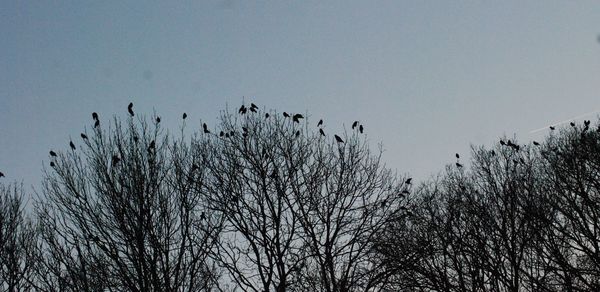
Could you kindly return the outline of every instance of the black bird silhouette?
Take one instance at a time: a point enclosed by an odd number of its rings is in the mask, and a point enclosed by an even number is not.
[[[455,156],[458,160],[460,157],[461,156],[457,153],[456,152]]]
[[[55,167],[55,163],[54,162],[50,162],[50,166],[53,167]]]
[[[359,126],[359,132],[362,134],[364,132],[364,128],[362,124]]]
[[[210,131],[209,131],[206,123],[203,123],[203,132],[206,133],[210,133]]]
[[[408,178],[405,182],[406,184],[410,185],[412,182],[412,178]]]
[[[318,127],[322,125],[323,124],[323,120],[321,119],[320,119],[317,125]]]
[[[220,131],[219,136],[222,137],[224,136],[224,132],[222,131]]]
[[[94,128],[96,128],[100,125],[100,121],[98,120],[96,120],[94,126]]]
[[[154,140],[150,142],[148,149],[150,152],[150,150],[155,148],[155,142]]]
[[[182,118],[185,120],[187,117],[187,115],[184,111]]]
[[[358,124],[358,121],[354,121],[352,125],[352,129],[355,129]]]
[[[344,143],[344,142],[338,135],[334,135],[335,139],[338,143]]]
[[[257,109],[258,107],[253,103],[251,103],[251,108]]]
[[[228,138],[230,137],[230,134],[229,133],[225,133],[225,137]]]
[[[243,115],[244,114],[247,112],[247,108],[243,105],[239,108],[238,113],[239,113]]]
[[[50,156],[55,157],[58,155],[53,151],[51,149],[49,152]]]
[[[4,173],[2,172],[0,172],[0,177],[5,177]]]
[[[130,104],[128,106],[128,111],[131,116],[134,116],[133,108],[133,104],[131,101]]]
[[[270,114],[269,116],[269,113],[265,113],[265,118],[269,118]]]
[[[548,127],[551,129],[549,130],[555,130],[555,127],[553,126]]]
[[[322,128],[321,129],[320,127],[319,132],[322,136],[325,136],[325,134]]]
[[[133,136],[134,143],[135,141],[137,143],[139,140],[140,139],[136,136]]]
[[[120,159],[117,155],[113,155],[112,160],[112,166],[114,166],[119,163]]]
[[[570,122],[570,125],[573,127],[575,127],[576,124],[574,122]]]
[[[283,112],[283,116],[287,118],[291,117],[290,116],[287,112]]]
[[[295,114],[293,117],[293,121],[297,123],[299,123],[299,119],[300,119],[304,118],[302,114]]]
[[[500,144],[504,146],[505,145],[507,144],[502,140],[500,140]]]
[[[295,134],[296,137],[299,137],[300,136],[300,132],[298,129]]]
[[[156,123],[160,123],[161,122],[161,118],[160,117],[156,117]]]
[[[536,141],[533,141],[533,145],[538,146],[541,144]]]
[[[95,112],[92,113],[92,117],[94,120],[98,120],[98,118],[99,118],[97,113]]]
[[[584,123],[585,126],[589,126],[591,122],[590,120],[585,120]]]
[[[81,138],[84,139],[88,139],[87,135],[86,135],[83,133],[81,133]]]
[[[256,108],[252,107],[250,109],[251,112],[256,113],[257,112]]]
[[[71,140],[69,144],[72,150],[76,150],[76,148],[73,142]]]
[[[492,152],[490,152],[492,156],[495,156],[496,154],[497,153],[493,150],[490,151]]]
[[[463,166],[463,165],[457,162],[456,161],[456,165],[458,168],[462,168]]]

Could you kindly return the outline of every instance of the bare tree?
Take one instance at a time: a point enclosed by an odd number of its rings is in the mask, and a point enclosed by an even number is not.
[[[144,118],[136,120],[131,116],[124,125],[116,118],[108,130],[104,130],[95,114],[95,126],[91,133],[82,134],[82,143],[72,144],[69,150],[51,154],[51,169],[47,170],[43,183],[43,190],[36,207],[41,226],[43,259],[38,268],[37,288],[43,291],[208,291],[215,285],[218,275],[208,256],[217,241],[221,223],[220,217],[204,208],[206,172],[202,158],[205,145],[196,138],[186,139],[182,133],[180,138],[172,139],[161,129],[158,117],[149,125]]]
[[[402,191],[408,188],[383,166],[378,155],[372,154],[358,128],[351,134],[335,139],[311,128],[301,115],[266,113],[255,109],[249,112],[242,107],[239,115],[223,114],[216,134],[209,134],[212,149],[210,158],[212,207],[226,216],[226,225],[217,258],[227,271],[237,287],[245,291],[346,291],[373,290],[388,274],[373,260],[373,241],[386,223],[403,211],[400,207],[404,199]]]
[[[24,210],[25,205],[23,201],[24,195],[23,187],[16,184],[8,184],[0,183],[0,291],[7,291],[12,292],[29,290],[32,287],[30,282],[32,277],[34,263],[36,259],[36,233],[35,226],[25,213]]]

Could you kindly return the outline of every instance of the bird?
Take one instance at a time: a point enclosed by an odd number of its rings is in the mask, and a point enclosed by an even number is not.
[[[344,143],[344,142],[338,135],[334,135],[335,139],[338,143]]]
[[[86,135],[83,133],[81,133],[81,138],[84,139],[88,139],[87,135]]]
[[[459,168],[462,168],[464,166],[458,162],[456,162],[456,166]]]
[[[139,139],[137,136],[133,136],[134,143],[135,141],[137,143]]]
[[[549,130],[555,130],[555,127],[553,126],[548,127],[551,129]]]
[[[322,128],[321,129],[320,127],[319,132],[322,136],[325,136],[325,134]]]
[[[224,136],[224,132],[222,131],[220,131],[219,136],[222,137]]]
[[[540,143],[536,141],[533,141],[533,145],[538,146],[540,145]]]
[[[405,184],[406,184],[410,185],[412,182],[412,178],[408,178],[407,180],[406,178]]]
[[[493,157],[494,156],[496,155],[496,152],[493,150],[491,150],[490,153]]]
[[[55,167],[55,163],[54,162],[50,162],[50,166],[53,167]]]
[[[128,106],[128,111],[129,113],[133,118],[134,114],[133,109],[133,104],[131,101]]]
[[[257,112],[256,108],[252,107],[250,107],[250,111],[254,113],[256,113]]]
[[[50,156],[55,157],[58,155],[53,151],[51,149],[49,152]]]
[[[570,126],[575,127],[576,125],[574,122],[570,122]]]
[[[364,128],[362,124],[359,126],[359,132],[362,134],[364,130]]]
[[[114,166],[119,163],[120,159],[117,155],[113,155],[112,160],[112,166]]]
[[[210,131],[209,131],[206,123],[203,123],[203,132],[206,133],[210,133]]]
[[[286,112],[283,112],[283,116],[287,118],[291,116]]]
[[[269,113],[265,113],[265,118],[269,118],[270,117]]]
[[[299,137],[300,136],[300,132],[298,129],[295,134],[296,137]]]
[[[323,119],[320,119],[317,125],[318,127],[322,126],[323,122]]]
[[[358,124],[358,121],[354,121],[352,125],[352,129],[355,129]]]
[[[72,150],[76,150],[76,148],[73,142],[71,140],[69,144]]]
[[[161,122],[161,118],[157,116],[156,119],[156,123],[160,123]]]
[[[258,107],[253,103],[251,103],[251,108],[257,109]]]
[[[4,173],[2,172],[0,172],[0,177],[5,177]]]
[[[246,113],[247,111],[246,107],[243,105],[239,108],[238,113],[242,114],[242,115]]]
[[[154,149],[155,147],[155,142],[153,139],[150,143],[148,148],[150,149]]]
[[[293,117],[293,121],[297,123],[299,123],[299,119],[300,119],[304,118],[302,114],[295,114]]]
[[[507,144],[502,140],[500,140],[500,144],[504,146],[505,145]]]
[[[97,113],[95,112],[92,113],[92,117],[94,120],[98,120],[98,118],[99,118]]]
[[[94,128],[96,128],[100,125],[100,121],[98,120],[96,120],[94,126]]]
[[[187,117],[187,115],[184,111],[182,118],[185,120]]]

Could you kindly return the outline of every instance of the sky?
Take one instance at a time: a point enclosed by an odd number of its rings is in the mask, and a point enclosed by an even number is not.
[[[382,142],[387,167],[422,181],[455,161],[454,153],[459,152],[467,161],[470,145],[493,145],[502,135],[515,136],[523,143],[544,137],[548,131],[530,131],[600,109],[600,3],[594,1],[234,1],[7,1],[0,2],[0,168],[7,181],[17,181],[37,188],[43,176],[42,167],[49,162],[48,149],[67,151],[70,136],[78,145],[79,133],[92,125],[91,112],[97,111],[105,122],[114,115],[125,118],[128,103],[133,101],[135,112],[149,114],[156,110],[170,130],[177,130],[183,112],[187,112],[190,124],[204,122],[214,125],[221,109],[237,109],[244,100],[268,109],[309,114],[313,123],[324,118],[327,133],[341,133],[355,120],[360,120],[373,147]]]

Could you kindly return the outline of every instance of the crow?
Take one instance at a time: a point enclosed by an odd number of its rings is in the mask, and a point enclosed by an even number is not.
[[[86,135],[83,133],[81,133],[81,138],[84,139],[88,139],[87,135]]]
[[[98,120],[99,118],[97,113],[95,112],[93,112],[92,115],[92,117],[94,120]]]
[[[283,112],[283,116],[287,118],[291,117],[290,116],[287,112]]]
[[[295,134],[296,137],[299,137],[300,136],[300,132],[298,129]]]
[[[491,150],[490,154],[493,156],[497,155],[495,154],[497,153],[493,150]]]
[[[156,117],[156,123],[160,123],[161,122],[161,118],[160,117]]]
[[[244,114],[245,114],[247,110],[245,106],[243,105],[239,108],[238,113],[239,113],[243,115]]]
[[[325,134],[322,128],[320,128],[319,131],[322,136],[325,136]]]
[[[210,133],[210,131],[209,131],[206,123],[203,123],[203,132],[206,133]]]
[[[134,115],[133,108],[133,104],[131,101],[130,104],[128,106],[128,110],[129,114],[133,117]]]
[[[533,145],[538,146],[540,145],[540,143],[536,141],[533,141]]]
[[[50,166],[53,167],[55,167],[55,163],[54,162],[50,162]]]
[[[405,185],[406,184],[410,185],[412,182],[412,178],[409,178],[405,181]]]
[[[5,177],[4,173],[2,172],[0,172],[0,177]]]
[[[268,119],[270,115],[268,114],[270,113],[265,113],[265,118],[267,118]]]
[[[456,152],[455,156],[458,160],[460,157],[461,156],[457,153]]]
[[[252,107],[250,109],[251,112],[256,113],[257,112],[256,108]]]
[[[500,140],[500,144],[504,146],[505,145],[507,144],[502,140]]]
[[[364,128],[362,124],[359,126],[359,132],[362,134],[364,132]]]
[[[251,103],[251,108],[257,109],[258,107],[253,103]]]
[[[354,121],[352,125],[352,129],[355,129],[358,124],[358,121]]]
[[[344,143],[344,142],[338,135],[334,135],[335,139],[338,143]]]
[[[322,126],[323,122],[323,121],[324,120],[320,119],[317,125],[318,127],[321,126]]]
[[[182,118],[185,120],[187,117],[187,115],[184,111]]]
[[[220,131],[219,136],[222,137],[224,136],[224,132],[222,131]]]
[[[297,123],[299,123],[299,119],[305,118],[302,116],[304,115],[299,114],[295,114],[293,117],[293,121]]]
[[[551,129],[549,130],[555,130],[555,127],[553,126],[548,127]]]
[[[456,161],[456,165],[458,168],[462,168],[463,166],[463,165],[457,162]]]
[[[49,152],[50,156],[55,157],[58,155],[53,151],[51,149]]]
[[[573,122],[570,122],[570,124],[573,128],[574,127],[577,125]]]
[[[71,140],[69,144],[72,150],[76,150],[76,148],[73,142]]]

